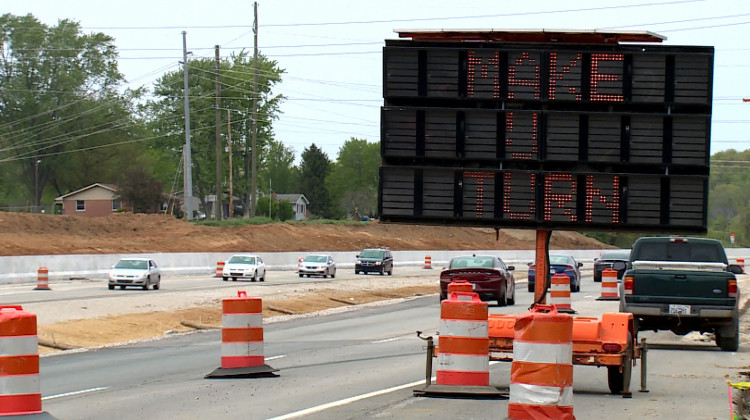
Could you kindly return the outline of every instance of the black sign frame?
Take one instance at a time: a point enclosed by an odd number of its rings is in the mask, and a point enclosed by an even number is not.
[[[383,72],[384,105],[381,110],[381,159],[378,211],[383,222],[546,229],[629,231],[672,233],[705,233],[707,229],[708,185],[714,47],[539,43],[451,42],[388,40],[384,49]],[[491,193],[466,207],[466,192],[474,178],[491,180]],[[587,185],[587,179],[618,179],[611,185],[601,184],[614,200],[600,208],[590,204],[594,198],[605,204],[607,193],[596,197],[596,188]],[[507,207],[508,200],[537,203],[533,211],[517,213]],[[528,191],[520,191],[513,174],[533,174]],[[635,188],[646,180],[654,189]],[[402,183],[388,181],[397,173]],[[410,181],[410,192],[399,191]],[[549,209],[552,202],[560,207]]]

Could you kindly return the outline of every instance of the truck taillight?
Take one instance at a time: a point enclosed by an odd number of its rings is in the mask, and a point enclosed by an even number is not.
[[[566,271],[569,270],[575,270],[575,267],[571,265],[567,265],[566,267]]]
[[[738,297],[738,290],[737,283],[736,279],[730,279],[729,278],[727,287],[728,297],[730,297],[734,298]]]
[[[623,286],[624,294],[627,295],[633,295],[634,285],[634,277],[632,276],[625,276],[623,279]]]

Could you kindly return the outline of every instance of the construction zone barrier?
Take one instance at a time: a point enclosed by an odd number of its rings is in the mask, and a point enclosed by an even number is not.
[[[556,273],[550,280],[550,293],[549,304],[555,306],[558,312],[563,312],[574,313],[571,303],[570,279],[567,275],[560,273]]]
[[[221,367],[209,374],[206,378],[277,376],[273,372],[278,371],[265,364],[263,339],[262,310],[262,298],[249,298],[245,291],[238,291],[238,296],[234,298],[226,298],[222,300],[222,332],[221,355]]]
[[[464,280],[455,280],[448,284],[447,293],[450,294],[454,292],[465,292],[469,293],[473,292],[473,285],[471,282]]]
[[[225,265],[225,262],[223,261],[217,261],[216,266],[216,270],[215,277],[217,278],[219,278],[223,277],[223,269]]]
[[[519,420],[553,419],[574,420],[573,409],[573,317],[567,314],[558,313],[554,305],[536,305],[529,313],[517,315],[514,327],[513,360],[511,369],[510,396],[508,407],[508,419]]]
[[[489,386],[489,360],[488,313],[488,304],[482,301],[476,293],[466,292],[452,292],[441,304],[441,317],[439,327],[439,342],[437,350],[436,384],[429,384],[423,389],[414,391],[415,395],[438,395],[501,396],[500,392],[495,388]]]
[[[737,265],[739,265],[742,269],[743,274],[745,271],[745,263],[744,258],[738,258],[736,259]]]
[[[607,268],[602,273],[601,292],[601,296],[595,300],[603,301],[612,300],[619,300],[618,288],[617,279],[617,271]]]
[[[42,412],[42,406],[40,386],[37,328],[37,319],[35,314],[23,310],[21,306],[0,306],[0,417],[37,414]]]
[[[427,269],[432,269],[431,262],[431,257],[432,256],[428,255],[426,257],[425,255],[424,267],[422,268]]]
[[[39,267],[37,275],[37,286],[32,290],[51,290],[49,286],[49,273],[47,267]]]

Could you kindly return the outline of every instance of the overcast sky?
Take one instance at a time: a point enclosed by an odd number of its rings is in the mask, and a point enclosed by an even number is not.
[[[731,148],[742,150],[750,148],[750,103],[743,104],[742,97],[750,98],[750,84],[746,75],[750,69],[750,46],[746,45],[750,31],[750,0],[616,0],[601,2],[575,0],[559,1],[393,1],[338,1],[259,0],[259,43],[260,51],[286,70],[282,84],[274,91],[288,97],[274,126],[277,139],[294,148],[297,155],[314,142],[334,161],[342,144],[352,136],[374,142],[379,141],[379,109],[382,104],[382,49],[385,39],[396,39],[395,29],[490,29],[597,29],[650,31],[666,36],[668,45],[703,45],[716,47],[712,134],[712,153]],[[253,1],[159,0],[100,1],[90,0],[2,0],[2,12],[20,15],[31,13],[47,25],[55,25],[60,18],[79,21],[85,32],[103,32],[113,37],[120,53],[120,67],[131,87],[148,86],[164,72],[177,70],[182,56],[182,30],[187,32],[188,49],[197,57],[214,57],[214,45],[220,45],[224,58],[244,48],[252,50]]]

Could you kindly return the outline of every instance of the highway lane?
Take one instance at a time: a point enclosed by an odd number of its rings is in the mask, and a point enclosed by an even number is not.
[[[422,398],[412,396],[412,385],[424,379],[424,343],[416,338],[415,331],[435,332],[439,316],[438,296],[427,296],[388,306],[374,306],[346,313],[266,324],[266,356],[271,366],[280,369],[279,378],[209,380],[202,377],[218,366],[220,358],[219,333],[215,331],[172,337],[161,340],[80,353],[42,358],[42,386],[45,410],[61,419],[119,419],[292,418],[328,419],[349,418],[469,419],[504,418],[508,401]],[[609,395],[605,369],[577,366],[574,373],[576,418],[580,419],[665,417],[674,418],[724,418],[727,413],[726,375],[734,375],[750,363],[750,354],[744,346],[738,353],[721,352],[712,344],[682,340],[668,333],[643,333],[660,346],[649,354],[649,394],[635,392],[632,400]],[[582,292],[573,294],[573,307],[582,315],[598,316],[605,311],[616,311],[618,302],[598,302],[601,284],[591,282],[590,277],[584,280]],[[496,363],[491,368],[491,385],[508,389],[510,363]],[[516,306],[504,308],[491,307],[491,312],[514,313],[524,312],[531,302],[531,294],[519,287]],[[632,391],[638,391],[638,375],[634,373]],[[76,395],[57,396],[84,391]]]

